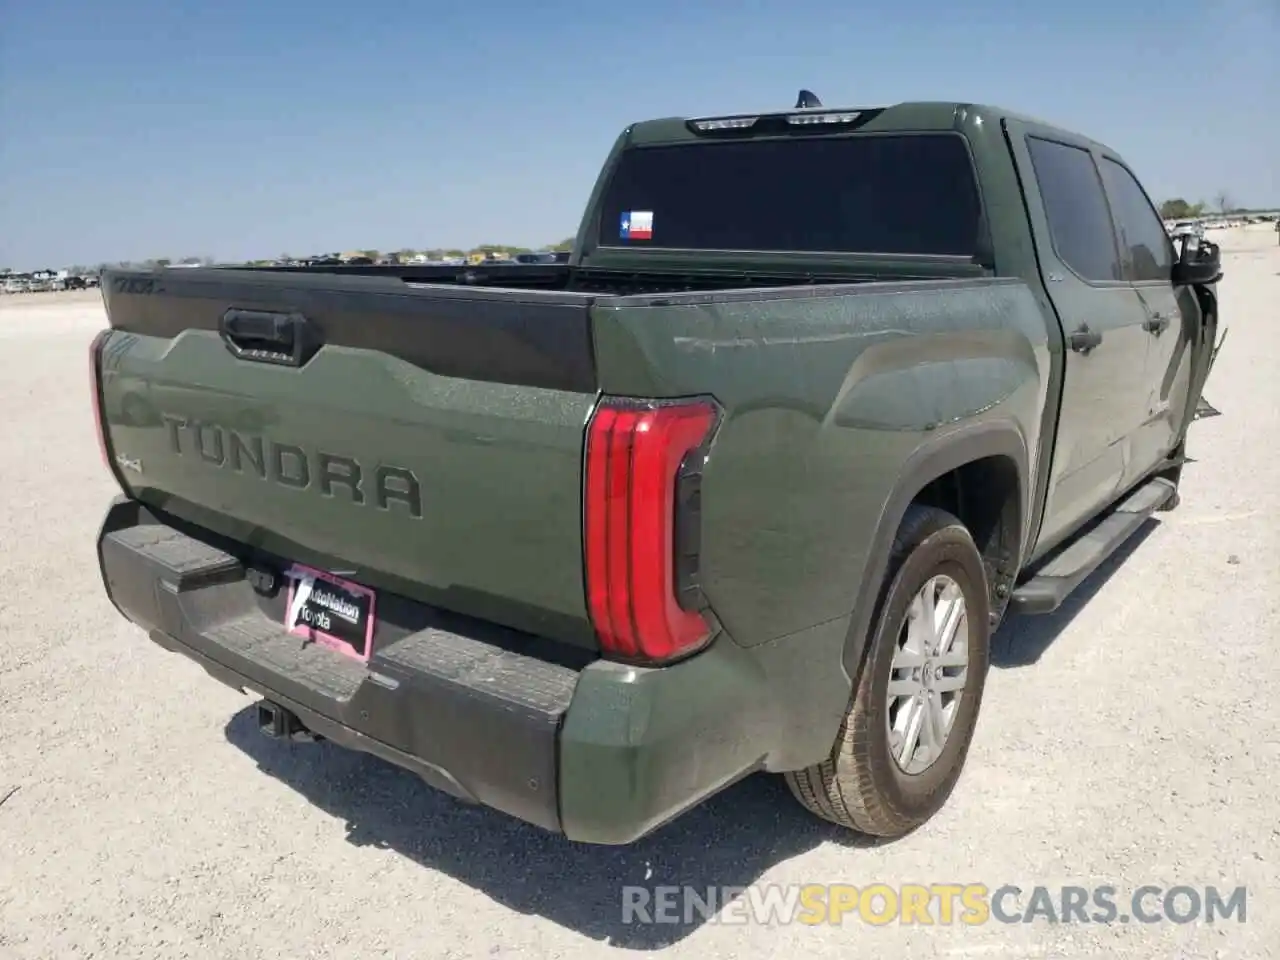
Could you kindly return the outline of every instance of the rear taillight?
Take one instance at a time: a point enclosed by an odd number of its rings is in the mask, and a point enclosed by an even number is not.
[[[114,473],[107,445],[103,407],[101,375],[101,359],[102,349],[111,334],[111,330],[103,330],[96,335],[89,346],[90,395],[94,418],[94,424],[101,456],[104,463]]]
[[[587,428],[584,531],[589,612],[603,652],[612,658],[636,662],[661,662],[689,654],[706,644],[713,631],[703,613],[680,606],[676,577],[677,481],[686,458],[703,451],[719,417],[715,405],[705,400],[671,402],[606,399],[600,402]]]

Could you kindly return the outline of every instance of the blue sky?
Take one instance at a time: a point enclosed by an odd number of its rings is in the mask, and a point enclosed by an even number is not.
[[[1210,200],[1220,189],[1245,206],[1280,206],[1280,4],[1273,0],[1081,0],[1073,4],[983,0],[858,4],[834,0],[606,3],[553,0],[358,3],[351,0],[234,0],[186,6],[179,0],[0,0],[0,267],[25,268],[192,255],[237,259],[349,249],[551,243],[572,234],[599,165],[621,127],[643,118],[791,105],[803,85],[832,105],[880,105],[915,98],[993,102],[1083,131],[1122,152],[1155,196]]]

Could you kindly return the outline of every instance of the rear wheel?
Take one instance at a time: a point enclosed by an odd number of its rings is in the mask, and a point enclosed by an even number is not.
[[[819,817],[882,838],[902,836],[928,820],[944,805],[959,778],[975,728],[989,661],[989,601],[983,560],[965,526],[950,513],[931,507],[911,506],[895,539],[876,621],[872,625],[867,655],[851,706],[828,759],[817,765],[785,776],[796,798]]]

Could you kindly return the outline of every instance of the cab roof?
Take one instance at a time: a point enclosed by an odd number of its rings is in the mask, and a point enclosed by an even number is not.
[[[998,123],[1003,120],[1017,120],[1047,131],[1055,131],[1076,142],[1086,142],[1104,151],[1109,150],[1107,146],[1075,132],[1001,106],[960,101],[909,101],[887,106],[825,106],[786,108],[771,107],[763,110],[744,110],[725,114],[664,117],[633,123],[623,132],[629,146],[705,142],[750,138],[753,134],[746,130],[715,134],[697,132],[692,126],[699,121],[757,117],[766,118],[807,115],[858,114],[856,122],[840,126],[842,130],[863,132],[959,130],[969,124]]]

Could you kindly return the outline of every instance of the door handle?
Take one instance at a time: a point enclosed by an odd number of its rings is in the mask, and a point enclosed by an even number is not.
[[[1086,355],[1102,343],[1102,333],[1090,329],[1087,324],[1083,325],[1069,335],[1068,342],[1071,349],[1076,352]]]
[[[1143,323],[1143,329],[1148,332],[1158,336],[1170,325],[1170,319],[1169,315],[1157,312],[1149,316]]]

